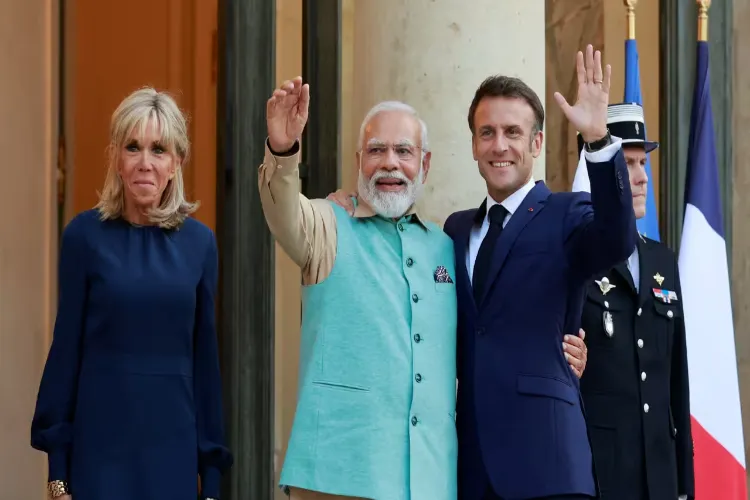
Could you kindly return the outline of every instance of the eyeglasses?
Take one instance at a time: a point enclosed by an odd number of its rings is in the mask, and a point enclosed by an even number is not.
[[[398,158],[402,161],[409,161],[417,157],[421,148],[417,146],[405,144],[389,145],[391,144],[372,144],[364,148],[364,156],[369,160],[379,160],[386,156],[389,151],[393,151]]]

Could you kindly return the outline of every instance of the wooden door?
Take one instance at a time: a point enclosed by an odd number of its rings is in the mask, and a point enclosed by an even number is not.
[[[126,2],[113,2],[97,0],[74,0],[66,2],[65,51],[63,64],[65,75],[64,142],[66,147],[65,176],[66,220],[95,205],[105,177],[109,122],[112,113],[124,97],[140,87],[151,86],[171,93],[188,116],[192,155],[183,172],[189,199],[202,202],[195,217],[215,229],[216,205],[216,62],[217,0],[130,0]]]

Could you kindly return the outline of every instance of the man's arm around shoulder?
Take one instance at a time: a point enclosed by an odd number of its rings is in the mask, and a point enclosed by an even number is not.
[[[584,151],[591,187],[591,200],[582,197],[574,201],[569,209],[566,219],[566,244],[571,265],[579,270],[583,276],[587,277],[602,270],[610,268],[630,255],[635,247],[637,233],[632,203],[632,195],[627,167],[622,150],[622,140],[613,137],[613,143],[595,152]]]

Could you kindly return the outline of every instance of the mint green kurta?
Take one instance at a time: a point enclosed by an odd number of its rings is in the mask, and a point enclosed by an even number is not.
[[[337,254],[331,274],[320,284],[304,287],[299,391],[297,408],[280,484],[323,492],[379,500],[455,500],[457,449],[455,424],[456,358],[456,300],[453,244],[448,236],[432,223],[423,226],[416,217],[406,216],[396,222],[379,217],[353,218],[334,204],[337,223]],[[435,282],[441,266],[447,271],[452,283]]]

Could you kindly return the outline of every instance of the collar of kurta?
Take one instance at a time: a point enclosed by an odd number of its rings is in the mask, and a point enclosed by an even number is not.
[[[378,215],[362,198],[358,197],[355,200],[355,209],[353,215],[356,218],[366,218],[373,217]],[[413,204],[403,216],[414,220],[422,226],[426,230],[430,230],[423,219],[419,215],[416,210],[416,206]]]

